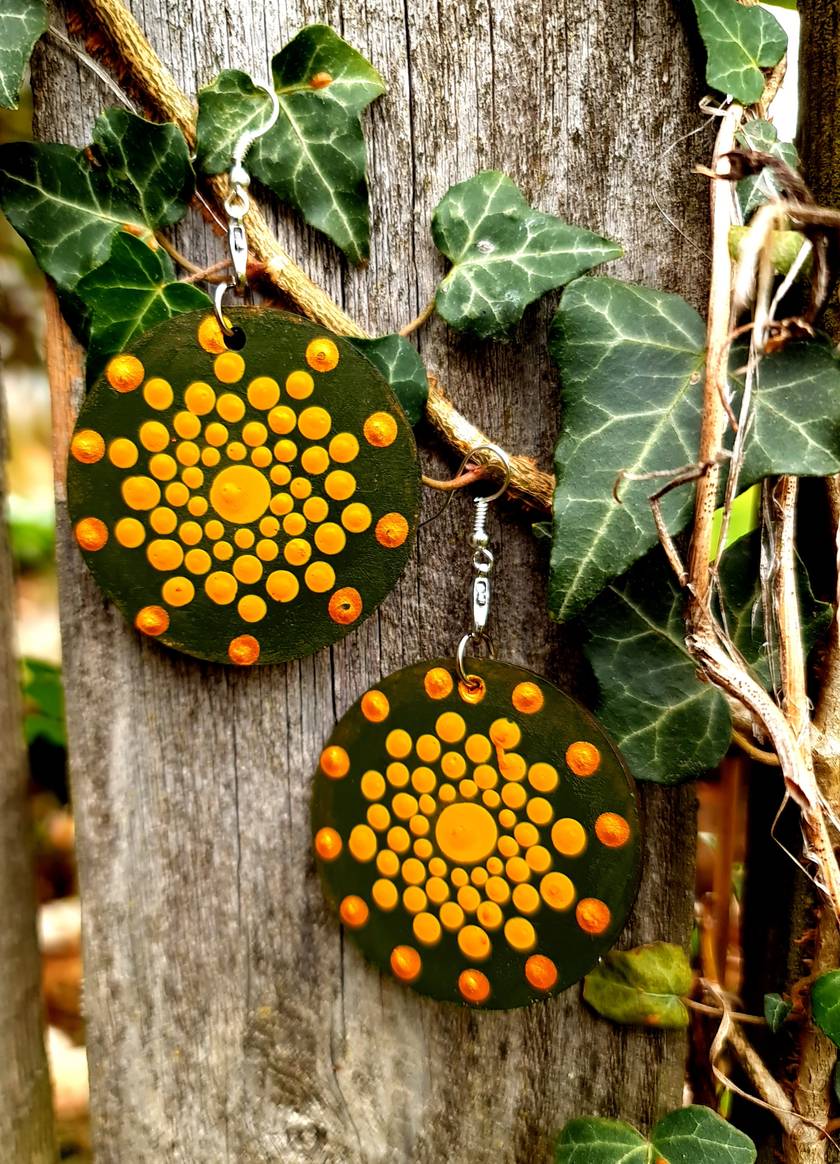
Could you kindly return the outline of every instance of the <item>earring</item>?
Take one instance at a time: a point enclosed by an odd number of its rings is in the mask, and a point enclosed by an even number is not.
[[[362,696],[338,724],[321,755],[314,783],[312,814],[315,853],[326,894],[369,961],[433,998],[488,1008],[510,1009],[559,992],[581,978],[615,941],[636,897],[640,860],[640,830],[633,782],[616,748],[586,709],[545,679],[513,664],[496,661],[487,628],[494,560],[486,529],[487,509],[507,488],[510,466],[504,451],[489,445],[471,452],[487,451],[504,467],[504,482],[495,493],[474,498],[472,628],[460,639],[455,657],[418,663],[392,674]],[[484,658],[466,657],[481,647],[488,652]]]
[[[82,405],[68,457],[68,502],[76,540],[96,581],[140,632],[184,653],[212,661],[248,665],[297,659],[337,640],[370,615],[396,583],[406,563],[417,527],[420,479],[416,448],[410,425],[386,381],[350,343],[298,317],[269,308],[223,306],[228,291],[246,291],[247,239],[243,223],[249,204],[245,151],[273,124],[279,106],[272,86],[273,115],[265,125],[242,135],[234,150],[230,194],[225,204],[233,282],[217,287],[214,313],[184,313],[146,331],[110,361]]]

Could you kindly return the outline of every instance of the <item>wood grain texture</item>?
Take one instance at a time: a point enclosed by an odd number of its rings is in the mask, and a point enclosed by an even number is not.
[[[34,870],[31,840],[31,820],[26,799],[28,771],[21,726],[20,675],[13,642],[15,605],[11,554],[5,521],[0,520],[0,743],[0,972],[0,1142],[9,1159],[34,1164],[50,1164],[57,1159],[48,1070],[43,1037],[40,962],[36,935]],[[7,453],[4,402],[0,385],[0,515],[5,513],[5,465]]]
[[[57,474],[60,562],[71,753],[84,914],[87,1017],[97,1160],[375,1164],[541,1164],[550,1160],[555,1130],[573,1114],[618,1115],[645,1124],[681,1098],[685,1042],[679,1035],[615,1030],[583,1008],[577,989],[526,1012],[479,1014],[425,1000],[374,973],[347,942],[325,907],[309,853],[309,799],[313,766],[336,717],[383,674],[421,658],[449,652],[466,625],[469,567],[467,502],[457,497],[440,521],[420,532],[418,549],[402,581],[374,618],[330,651],[291,665],[246,673],[197,664],[141,642],[98,593],[68,538],[61,473]],[[506,170],[541,208],[621,239],[628,253],[613,272],[684,294],[700,307],[704,296],[705,190],[689,168],[707,152],[708,138],[677,139],[698,126],[696,68],[669,0],[535,3],[524,0],[428,0],[247,2],[135,0],[131,7],[160,55],[190,93],[226,66],[267,75],[269,55],[307,22],[326,20],[366,54],[387,79],[390,94],[367,117],[374,231],[370,267],[350,272],[332,248],[285,213],[274,217],[281,240],[363,326],[379,334],[405,324],[429,298],[444,267],[428,236],[431,211],[451,183],[490,166]],[[511,345],[473,345],[433,320],[418,336],[422,353],[462,410],[507,447],[529,452],[548,467],[558,425],[558,391],[544,345],[550,303],[528,314]],[[499,656],[538,669],[575,692],[593,695],[573,643],[544,616],[546,561],[518,512],[501,512],[494,536],[499,553],[493,621]],[[643,887],[624,944],[657,938],[686,942],[692,915],[693,792],[646,790],[647,850]],[[63,55],[42,50],[36,62],[37,130],[42,137],[81,142],[107,97]],[[83,385],[76,354],[55,321],[51,330],[59,460],[69,407],[78,404]],[[224,244],[195,218],[178,232],[178,246],[197,262],[221,258]],[[420,432],[427,471],[438,477],[454,470]],[[688,242],[668,225],[654,198],[691,238]]]

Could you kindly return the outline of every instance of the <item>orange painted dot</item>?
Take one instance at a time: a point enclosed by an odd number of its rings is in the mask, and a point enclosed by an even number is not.
[[[492,747],[489,739],[481,734],[472,734],[465,740],[464,750],[469,760],[476,764],[485,764],[492,754]]]
[[[329,463],[329,458],[326,451],[322,446],[314,445],[305,449],[301,455],[301,466],[304,471],[312,475],[319,475],[327,470]]]
[[[344,925],[353,929],[359,929],[365,925],[369,917],[369,908],[362,898],[356,895],[348,895],[341,902],[339,909],[340,918]]]
[[[218,447],[224,445],[228,438],[229,433],[227,428],[222,424],[218,422],[212,422],[206,426],[204,437],[210,445]]]
[[[466,770],[466,762],[463,756],[457,752],[448,752],[443,755],[441,762],[441,768],[443,772],[449,779],[456,780],[460,779],[464,774]]]
[[[424,679],[424,687],[427,695],[433,699],[444,699],[453,691],[453,680],[451,675],[445,668],[437,667],[428,671]]]
[[[349,498],[356,490],[356,481],[352,474],[344,470],[335,470],[327,474],[324,483],[324,490],[330,498],[341,501]]]
[[[538,829],[532,824],[528,822],[523,822],[516,825],[514,829],[514,836],[516,840],[523,848],[527,848],[537,843],[540,835]]]
[[[166,507],[159,507],[152,510],[149,516],[149,521],[152,528],[156,533],[163,535],[170,534],[175,530],[177,523],[177,518],[173,510]]]
[[[361,712],[369,722],[376,723],[383,722],[389,716],[390,706],[387,696],[381,691],[374,689],[364,694],[361,700]]]
[[[197,337],[199,345],[206,351],[212,354],[217,354],[225,351],[224,335],[218,321],[214,315],[209,315],[202,320],[197,330]],[[230,322],[225,320],[226,325]]]
[[[280,396],[280,388],[276,380],[267,376],[260,376],[251,381],[247,390],[247,398],[252,407],[260,410],[267,411],[276,405]]]
[[[203,473],[196,467],[200,458],[200,450],[194,441],[184,441],[179,444],[176,453],[177,459],[181,465],[186,466],[182,473],[182,479],[190,488],[195,488],[203,484]]]
[[[270,504],[272,514],[282,516],[287,514],[292,510],[294,503],[292,497],[287,493],[278,493],[272,497]]]
[[[417,941],[427,946],[433,946],[439,942],[442,932],[440,923],[434,915],[428,912],[420,912],[414,917],[412,925],[413,932]]]
[[[536,845],[529,848],[525,854],[527,863],[532,870],[537,873],[546,873],[550,868],[552,863],[552,859],[551,855],[547,849],[540,845]]]
[[[187,504],[187,508],[190,513],[195,516],[204,516],[208,508],[208,502],[202,497],[195,496],[190,498]]]
[[[285,405],[282,405],[272,409],[269,413],[267,418],[269,426],[273,432],[279,435],[285,435],[292,431],[296,424],[296,414],[291,408]]]
[[[555,823],[551,832],[552,845],[562,856],[573,857],[579,856],[585,849],[587,841],[585,831],[580,822],[573,818],[562,818]]]
[[[375,447],[386,447],[392,444],[396,438],[398,430],[396,421],[392,415],[384,412],[375,412],[364,421],[363,432],[365,438],[369,444]]]
[[[538,825],[547,825],[552,819],[554,814],[552,806],[548,800],[542,797],[533,797],[528,802],[526,811],[529,819]]]
[[[473,864],[485,860],[493,851],[496,845],[498,834],[496,823],[491,814],[480,804],[459,802],[448,805],[443,809],[436,823],[435,836],[438,846],[445,856],[459,863]]]
[[[544,955],[534,954],[527,959],[525,965],[525,972],[526,978],[530,985],[542,992],[550,991],[556,985],[558,978],[557,968],[553,961]]]
[[[531,765],[528,772],[528,779],[533,788],[541,792],[551,792],[555,790],[559,782],[559,776],[555,767],[548,763],[538,762]]]
[[[517,855],[519,851],[519,845],[511,835],[504,835],[499,838],[498,845],[498,851],[504,858],[509,858]]]
[[[485,892],[489,899],[499,904],[504,904],[509,900],[511,892],[508,882],[503,878],[497,875],[491,875],[485,885]]]
[[[228,656],[233,663],[240,666],[253,665],[257,660],[260,653],[259,641],[251,635],[242,635],[233,639],[229,645]]]
[[[489,737],[495,747],[504,750],[511,750],[519,745],[521,738],[521,731],[517,724],[508,719],[500,718],[492,723],[489,730]]]
[[[610,910],[604,902],[595,898],[582,898],[576,908],[576,919],[581,929],[588,933],[595,935],[602,933],[609,926],[611,918]]]
[[[430,858],[429,865],[429,869],[431,876],[442,878],[446,875],[448,867],[444,861],[438,856]]]
[[[438,876],[431,876],[426,885],[426,891],[429,898],[434,904],[439,905],[446,901],[449,898],[450,890],[447,882]]]
[[[244,528],[240,528],[234,532],[234,542],[237,547],[241,549],[247,549],[254,545],[254,534],[250,529]]]
[[[208,447],[202,450],[201,458],[202,464],[208,467],[215,467],[220,462],[220,455],[218,449]]]
[[[298,370],[291,373],[287,378],[285,384],[286,391],[289,396],[294,399],[304,399],[311,395],[314,388],[314,381],[312,377],[308,372],[302,370]]]
[[[369,808],[366,814],[368,824],[377,831],[384,831],[389,827],[391,820],[390,812],[381,804],[373,804]]]
[[[184,394],[184,402],[188,411],[198,416],[203,416],[211,412],[216,401],[215,391],[206,383],[199,380],[190,384]]]
[[[241,379],[245,369],[245,361],[239,353],[230,351],[219,354],[214,362],[214,373],[217,379],[226,384],[236,383]]]
[[[216,410],[221,418],[229,423],[235,423],[241,420],[244,415],[245,409],[245,405],[243,401],[239,396],[232,393],[225,393],[218,397],[216,404]]]
[[[460,950],[469,959],[482,961],[489,957],[492,949],[490,938],[482,928],[473,924],[468,924],[459,931],[457,939]]]
[[[543,877],[540,883],[540,893],[544,901],[552,908],[556,910],[566,910],[572,903],[575,896],[575,890],[572,881],[564,874],[557,872],[550,872]]]
[[[174,478],[177,471],[177,465],[174,459],[167,454],[159,453],[152,456],[149,461],[149,470],[153,477],[162,481],[170,481]]]
[[[171,505],[178,506],[183,506],[189,501],[189,490],[180,482],[173,482],[166,487],[165,492],[166,499]]]
[[[498,815],[499,823],[505,828],[513,829],[518,819],[513,811],[509,809],[502,809]]]
[[[224,571],[218,571],[209,575],[205,581],[205,592],[212,601],[218,605],[228,605],[233,601],[237,593],[238,587],[236,580],[232,575]]]
[[[437,808],[437,804],[433,796],[426,794],[422,794],[419,799],[420,810],[424,815],[429,816],[433,815]]]
[[[243,461],[247,455],[247,451],[245,445],[237,440],[229,443],[225,451],[229,459],[238,462]]]
[[[403,862],[401,869],[402,877],[407,884],[416,885],[422,885],[426,878],[426,872],[425,867],[421,861],[414,857],[410,857]]]
[[[430,763],[434,762],[439,758],[441,750],[441,745],[437,738],[430,734],[423,734],[418,739],[416,743],[416,751],[419,758],[426,763]]]
[[[524,780],[527,768],[526,762],[522,756],[517,753],[503,753],[498,756],[497,763],[500,771],[506,781],[517,782]]]
[[[599,841],[608,848],[619,848],[626,844],[630,837],[630,826],[626,819],[615,813],[607,812],[600,814],[595,823],[595,833]]]
[[[535,888],[531,885],[526,883],[520,883],[515,886],[512,896],[514,906],[520,913],[532,915],[537,912],[540,906],[540,899],[539,894]]]
[[[237,580],[245,584],[252,585],[259,581],[262,576],[263,570],[262,564],[256,556],[249,554],[242,554],[234,561],[232,569]]]
[[[343,509],[341,517],[342,526],[352,533],[361,533],[368,529],[372,521],[372,515],[368,506],[358,502],[352,502]]]
[[[386,785],[383,776],[377,770],[369,770],[364,773],[362,778],[360,787],[363,795],[367,800],[377,800],[384,794]]]
[[[387,837],[387,842],[390,849],[397,853],[407,852],[410,846],[410,837],[407,831],[400,826],[395,826],[389,830]]]
[[[334,435],[329,444],[329,455],[336,463],[343,464],[351,462],[357,457],[359,450],[359,444],[357,439],[353,434],[345,432]]]
[[[468,882],[469,878],[465,869],[458,867],[453,869],[451,876],[452,883],[458,887],[465,886]]]
[[[360,862],[365,863],[373,859],[377,850],[377,838],[373,830],[367,825],[355,825],[351,831],[348,841],[348,848],[355,859]]]
[[[423,860],[428,860],[434,851],[434,846],[427,840],[423,838],[414,841],[413,848],[415,854]],[[428,825],[428,821],[423,821],[424,824]],[[415,820],[420,819],[415,817]],[[426,888],[428,889],[428,883]]]
[[[302,514],[291,512],[284,518],[283,525],[283,529],[285,533],[292,537],[296,537],[304,532],[306,528],[306,521]]]
[[[515,709],[525,714],[533,714],[540,711],[544,704],[544,697],[542,691],[536,683],[526,681],[517,685],[512,692],[511,700]]]
[[[268,481],[259,471],[249,466],[235,465],[224,469],[215,476],[210,491],[210,503],[221,518],[239,524],[248,524],[257,520],[264,514],[271,500],[271,493]]]
[[[342,625],[348,625],[356,621],[362,610],[362,599],[358,591],[351,587],[344,587],[334,592],[328,603],[328,611],[331,618],[336,622]]]
[[[169,606],[178,607],[184,606],[191,602],[195,594],[195,588],[193,582],[186,577],[178,576],[166,580],[162,587],[162,597]]]
[[[314,844],[317,855],[323,860],[330,861],[334,860],[340,855],[343,846],[340,836],[337,831],[331,828],[322,828],[316,833]]]
[[[196,575],[204,575],[210,570],[211,564],[211,558],[203,549],[191,549],[185,554],[184,565],[189,572]]]
[[[414,982],[419,976],[422,969],[422,963],[419,953],[414,949],[406,945],[400,945],[391,950],[390,963],[392,971],[397,978],[405,982]]]
[[[311,341],[307,346],[305,356],[307,364],[316,371],[321,373],[333,370],[339,362],[339,353],[337,345],[329,337],[320,337]]]
[[[75,533],[76,541],[83,550],[94,552],[102,549],[108,541],[108,530],[104,523],[96,517],[88,517],[80,520],[75,527]]]
[[[392,878],[396,876],[399,870],[399,860],[394,851],[386,850],[382,850],[377,854],[376,861],[376,869],[385,877]]]
[[[144,379],[145,372],[142,362],[131,354],[121,354],[111,359],[106,367],[105,375],[110,385],[117,391],[121,393],[130,392],[137,388]]]
[[[332,423],[332,418],[327,410],[319,406],[311,406],[302,410],[297,422],[299,431],[308,439],[314,441],[321,440],[330,430]]]
[[[458,687],[458,693],[463,702],[470,704],[476,704],[482,701],[486,693],[486,683],[477,675],[468,676],[466,680],[459,680]]]
[[[397,513],[388,513],[379,519],[376,525],[375,534],[377,541],[386,548],[396,548],[402,545],[408,536],[409,526],[405,517]]]
[[[261,422],[251,421],[244,425],[242,431],[242,439],[246,445],[253,448],[264,443],[268,436],[268,431],[265,426]]]
[[[507,876],[510,881],[516,884],[523,883],[529,880],[530,876],[530,869],[526,861],[521,856],[515,856],[506,861],[505,870]]]
[[[480,895],[477,890],[471,885],[464,885],[458,889],[457,897],[458,903],[466,913],[475,913],[480,905],[481,899]]]
[[[330,745],[323,750],[320,760],[321,768],[325,775],[332,779],[340,779],[347,775],[350,769],[350,760],[347,751],[339,745]]]
[[[169,628],[170,619],[166,609],[153,605],[142,608],[135,617],[135,627],[144,634],[155,637],[165,632]]]
[[[399,898],[398,890],[391,880],[379,879],[374,882],[371,893],[374,902],[380,910],[388,912],[392,910],[397,906]],[[384,856],[387,854],[380,854]]]
[[[136,464],[138,457],[138,451],[135,444],[126,438],[117,438],[110,443],[108,450],[108,457],[112,464],[119,468],[130,468]]]
[[[301,500],[309,497],[312,491],[312,484],[306,477],[296,477],[291,481],[290,490],[293,496]]]
[[[416,798],[408,793],[401,792],[395,795],[392,802],[392,806],[395,813],[400,819],[406,821],[416,814],[419,807]]]
[[[319,525],[314,534],[314,541],[317,548],[323,553],[334,555],[340,553],[346,546],[346,535],[340,526],[332,522],[326,522]]]
[[[468,800],[476,797],[478,789],[476,784],[472,780],[466,779],[461,782],[459,790],[462,797]]]
[[[266,589],[269,595],[273,600],[281,602],[288,602],[293,600],[299,592],[299,583],[297,579],[291,572],[284,570],[279,570],[271,573],[266,582]]]
[[[587,777],[592,775],[598,770],[601,760],[600,752],[594,744],[586,741],[578,741],[570,745],[566,752],[566,763],[573,773],[580,777]]]
[[[251,594],[242,597],[237,606],[238,613],[243,620],[250,623],[258,622],[264,618],[267,610],[266,603],[260,596]]]
[[[488,977],[478,970],[471,968],[461,972],[458,979],[458,989],[465,1001],[476,1004],[481,1004],[489,998],[491,989]]]
[[[287,438],[283,438],[275,443],[274,448],[274,454],[277,460],[285,464],[291,463],[295,458],[297,454],[297,446],[293,441]]]
[[[394,729],[388,733],[385,741],[385,745],[387,753],[396,759],[403,759],[410,754],[413,745],[412,738],[408,732],[403,729]]]
[[[494,809],[498,808],[501,801],[498,793],[493,790],[483,791],[482,798],[483,803],[489,808]]]
[[[333,82],[333,77],[328,71],[319,71],[311,76],[309,83],[310,87],[316,90],[322,89],[327,87]]]
[[[192,440],[200,434],[201,430],[201,423],[197,416],[191,412],[187,411],[180,411],[174,417],[172,421],[173,427],[177,435],[182,438]]]
[[[147,421],[140,426],[139,439],[144,448],[151,452],[159,452],[167,447],[170,441],[169,433],[166,427],[159,421]]]
[[[521,917],[509,918],[505,924],[504,933],[506,939],[511,947],[520,952],[529,951],[536,943],[536,932],[531,922]]]
[[[506,806],[511,809],[519,809],[526,803],[527,795],[521,784],[513,783],[508,783],[502,788],[501,797]]]
[[[148,544],[146,554],[148,560],[152,567],[160,571],[168,571],[179,568],[183,560],[183,549],[177,542],[171,539],[154,539]]]
[[[417,886],[410,886],[403,891],[402,899],[404,908],[411,914],[416,914],[426,909],[428,905],[427,897],[424,891]]]
[[[213,547],[213,555],[220,561],[229,561],[233,555],[233,548],[231,544],[227,542],[222,541],[217,543]]]
[[[126,548],[135,548],[141,545],[145,539],[146,533],[143,524],[135,518],[128,517],[119,520],[114,528],[114,532],[118,542]]]
[[[492,931],[498,929],[501,925],[503,921],[503,915],[501,909],[495,902],[489,901],[484,901],[478,906],[477,913],[477,920],[484,929]]]
[[[456,743],[463,739],[466,732],[466,724],[463,718],[456,712],[445,712],[437,718],[435,729],[439,738],[448,743]]]
[[[412,775],[412,785],[418,793],[430,793],[435,789],[437,781],[435,774],[429,767],[422,766],[415,769]]]
[[[259,527],[260,532],[267,538],[272,538],[279,532],[280,524],[278,520],[273,516],[268,515],[260,520]]]
[[[504,866],[500,858],[494,856],[489,858],[486,863],[486,867],[489,873],[493,876],[497,876],[503,872]]]
[[[74,434],[71,444],[71,453],[76,460],[83,464],[92,464],[101,460],[105,452],[105,442],[101,435],[92,429],[83,429]]]
[[[204,525],[204,530],[208,538],[215,540],[219,539],[224,534],[224,527],[222,523],[216,519],[211,519]]]
[[[438,797],[441,803],[448,804],[455,800],[457,794],[454,787],[450,784],[444,784],[439,788]]]
[[[400,788],[405,787],[409,781],[409,771],[406,765],[400,762],[394,762],[387,765],[386,772],[389,782],[393,787]]]
[[[265,447],[254,448],[251,454],[251,461],[257,468],[266,468],[271,464],[272,458],[271,451]]]
[[[149,406],[157,410],[164,410],[171,406],[174,398],[171,386],[164,378],[152,377],[146,383],[143,390],[144,399]]]
[[[453,931],[460,929],[464,921],[464,914],[462,909],[455,902],[447,901],[440,907],[439,914],[442,925],[448,930]]]

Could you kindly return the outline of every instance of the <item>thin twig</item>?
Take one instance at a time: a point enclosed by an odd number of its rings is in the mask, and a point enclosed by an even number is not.
[[[231,265],[230,259],[223,259],[184,278],[181,282],[186,283],[194,283],[204,281],[216,283],[222,281],[222,273],[229,269]]]
[[[402,328],[400,329],[398,334],[403,337],[406,337],[417,330],[431,317],[435,310],[435,298],[433,297],[416,317]]]
[[[751,758],[765,765],[778,767],[780,763],[778,756],[774,753],[759,748],[755,745],[742,733],[736,729],[732,730],[732,741]]]
[[[202,268],[184,256],[162,232],[156,230],[155,235],[155,239],[175,263],[195,277],[203,277]]]
[[[714,1007],[687,997],[682,999],[686,1006],[695,1011],[708,1015],[720,1018],[725,1013],[723,1009],[719,1007]],[[766,1020],[763,1017],[732,1011],[730,1016],[736,1021],[740,1023],[767,1026]]]
[[[466,472],[455,478],[445,480],[441,480],[422,475],[422,483],[427,487],[442,491],[454,491],[468,486],[475,483],[488,475],[487,468],[483,466]]]

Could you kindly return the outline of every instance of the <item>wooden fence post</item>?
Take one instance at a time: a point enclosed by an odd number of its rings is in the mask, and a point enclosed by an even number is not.
[[[523,1012],[477,1014],[423,1000],[369,969],[325,909],[311,859],[308,821],[311,774],[333,719],[382,675],[414,660],[451,650],[465,624],[468,566],[466,505],[456,500],[436,526],[423,531],[406,576],[378,614],[337,647],[286,667],[239,671],[190,662],[140,640],[99,594],[68,537],[62,463],[69,416],[83,389],[74,349],[56,316],[50,326],[58,463],[59,554],[69,737],[84,919],[85,995],[97,1164],[257,1162],[360,1164],[545,1164],[558,1126],[572,1114],[616,1114],[645,1123],[680,1100],[686,1042],[680,1035],[613,1028],[584,1009],[577,990]],[[131,6],[158,54],[190,95],[226,66],[268,76],[268,57],[306,22],[330,22],[382,70],[390,90],[366,117],[374,226],[370,267],[349,272],[329,244],[283,213],[274,224],[302,265],[375,335],[398,329],[427,301],[443,268],[429,235],[430,212],[450,184],[486,168],[505,169],[539,207],[621,239],[627,254],[613,272],[704,301],[704,263],[690,240],[706,240],[705,187],[689,173],[706,139],[679,140],[699,124],[697,75],[681,20],[669,0],[453,2],[250,0],[134,0]],[[530,314],[512,345],[470,345],[434,319],[420,334],[421,352],[463,410],[504,444],[551,464],[559,395],[544,343],[549,305]],[[500,533],[495,635],[500,654],[579,690],[579,654],[545,616],[545,562],[522,511],[509,510]],[[646,863],[642,891],[625,941],[687,940],[692,916],[694,792],[645,789]],[[49,45],[35,59],[36,129],[41,137],[81,143],[109,95],[83,67]],[[199,263],[221,257],[223,243],[196,219],[179,230],[178,247]],[[431,472],[453,470],[420,432]]]

